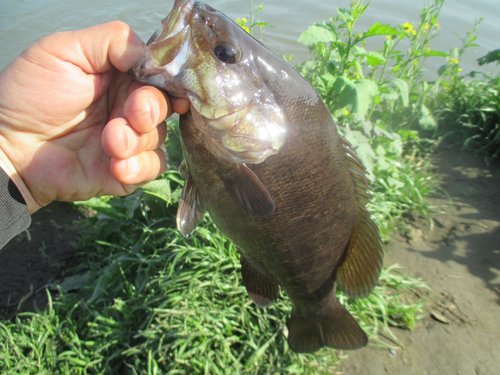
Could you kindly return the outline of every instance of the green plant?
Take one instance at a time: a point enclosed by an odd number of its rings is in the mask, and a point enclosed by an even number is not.
[[[433,96],[438,86],[422,81],[422,65],[429,56],[448,57],[446,53],[432,50],[430,44],[440,26],[436,22],[444,2],[436,0],[433,4],[424,8],[420,15],[421,20],[416,28],[408,22],[396,27],[375,23],[365,32],[355,33],[355,24],[368,7],[360,2],[353,2],[350,9],[337,9],[338,16],[320,24],[315,24],[302,33],[299,41],[309,46],[314,58],[298,66],[302,74],[307,77],[320,94],[337,122],[341,127],[341,132],[353,145],[368,171],[373,182],[374,198],[370,209],[382,232],[383,238],[387,240],[394,229],[405,228],[401,218],[406,211],[426,215],[433,210],[425,199],[436,190],[436,184],[429,174],[425,158],[436,142],[421,139],[420,133],[436,128],[436,121],[428,105],[428,98]],[[380,51],[368,51],[363,47],[367,38],[387,36]],[[406,53],[397,50],[399,43],[408,45]]]
[[[443,91],[435,101],[435,110],[440,123],[436,133],[443,138],[442,144],[451,147],[466,148],[484,156],[488,163],[500,155],[500,77],[482,75],[472,73],[468,76],[451,84],[442,83]],[[481,79],[476,79],[481,75]]]
[[[315,86],[334,116],[339,119],[346,112],[375,121],[382,120],[390,130],[408,129],[417,125],[426,128],[435,125],[431,114],[425,106],[424,100],[429,87],[421,82],[424,61],[431,56],[448,57],[447,53],[432,50],[430,44],[439,25],[437,20],[443,4],[442,0],[435,0],[434,4],[424,8],[420,15],[421,21],[416,29],[408,22],[396,27],[375,23],[367,31],[355,34],[355,23],[369,6],[358,2],[351,3],[351,9],[337,9],[338,16],[320,24],[311,25],[299,38],[299,42],[309,46],[315,57],[299,66],[300,71]],[[387,36],[381,51],[367,51],[364,47],[366,39],[379,36]],[[406,52],[396,50],[397,45],[404,41],[409,45]]]
[[[263,4],[260,5],[254,8],[253,4],[253,0],[250,0],[250,21],[246,18],[238,18],[236,21],[242,28],[250,34],[254,36],[254,27],[259,27],[260,31],[260,38],[262,42],[263,28],[266,27],[274,28],[275,27],[263,21],[257,21],[258,18],[263,8]],[[255,11],[255,16],[253,15]]]
[[[156,218],[150,207],[151,200],[169,202],[168,209],[174,211],[176,204],[169,195],[143,193],[137,195],[139,204],[127,212],[122,198],[106,199],[105,206],[94,199],[87,204],[99,213],[108,217],[96,240],[82,248],[83,266],[89,271],[88,284],[76,294],[61,294],[44,312],[19,315],[15,322],[3,322],[0,326],[0,341],[3,349],[0,355],[1,373],[92,374],[112,373],[131,374],[199,374],[267,374],[271,373],[304,374],[331,373],[338,361],[335,351],[324,349],[315,354],[297,354],[290,351],[286,342],[286,321],[290,313],[290,303],[284,294],[272,308],[260,309],[251,302],[241,280],[239,259],[235,246],[221,234],[207,216],[188,240],[174,228],[174,213]],[[373,339],[377,340],[378,333],[393,325],[409,329],[421,310],[421,304],[405,304],[401,296],[423,286],[421,282],[404,276],[393,267],[383,271],[380,284],[368,299],[343,301],[358,319]],[[177,176],[165,175],[162,180],[170,185],[170,191],[176,191]],[[116,214],[110,214],[110,208],[116,208]]]
[[[481,18],[475,22],[473,29],[467,32],[465,37],[460,38],[463,47],[451,49],[447,63],[439,69],[440,77],[437,84],[439,88],[429,100],[429,107],[433,109],[439,125],[435,130],[435,135],[443,138],[443,144],[454,147],[466,148],[484,155],[487,163],[500,155],[500,77],[483,73],[471,72],[466,75],[461,75],[460,61],[465,51],[475,46],[476,32],[483,19]],[[499,61],[499,49],[490,52],[478,60],[480,65]]]

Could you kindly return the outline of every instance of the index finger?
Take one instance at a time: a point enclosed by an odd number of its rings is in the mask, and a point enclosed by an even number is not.
[[[129,26],[120,20],[94,26],[81,30],[60,32],[49,36],[43,39],[39,43],[41,47],[46,51],[60,59],[74,64],[82,69],[85,73],[90,74],[102,73],[108,71],[113,66],[121,71],[125,72],[132,68],[135,64],[145,53],[145,44]],[[52,38],[56,38],[57,43],[52,43]],[[65,48],[60,48],[62,44]]]
[[[135,131],[142,134],[150,132],[154,130],[156,126],[172,115],[172,110],[168,96],[160,90],[151,86],[144,86],[136,81],[130,86],[129,95],[124,105],[123,112],[125,117]]]

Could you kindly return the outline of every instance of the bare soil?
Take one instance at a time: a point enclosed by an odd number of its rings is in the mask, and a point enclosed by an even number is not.
[[[443,213],[432,215],[434,223],[432,231],[427,222],[417,221],[410,235],[391,241],[386,248],[385,265],[397,263],[404,267],[404,273],[426,281],[431,289],[425,318],[420,321],[412,332],[395,329],[392,330],[404,347],[395,350],[368,348],[350,353],[340,368],[343,374],[385,374],[424,375],[428,374],[493,375],[500,374],[500,165],[487,167],[483,160],[467,154],[449,153],[434,157],[433,162],[440,185],[447,194],[431,200],[434,205],[442,207]]]
[[[71,208],[69,204],[60,202],[54,202],[32,215],[32,222],[28,230],[11,240],[0,252],[0,318],[11,318],[17,313],[23,311],[36,311],[36,308],[42,309],[46,306],[47,300],[45,291],[46,287],[53,288],[66,277],[74,273],[74,269],[78,264],[76,245],[79,237],[84,229],[79,220],[81,216],[79,212]]]
[[[440,207],[443,213],[432,215],[434,225],[431,229],[429,220],[414,220],[410,235],[399,235],[386,248],[385,265],[397,263],[404,267],[404,273],[425,280],[433,291],[428,294],[427,312],[412,332],[396,329],[391,329],[403,346],[395,349],[382,349],[371,347],[348,353],[348,357],[340,366],[338,373],[371,375],[388,374],[423,375],[427,374],[500,375],[500,164],[487,167],[482,159],[463,153],[448,153],[435,156],[433,162],[440,185],[447,194],[432,199],[433,204]],[[30,229],[13,240],[0,253],[0,318],[10,318],[19,311],[43,308],[45,302],[45,286],[54,286],[72,275],[71,269],[77,265],[76,242],[83,229],[78,222],[80,214],[65,204],[56,202],[34,214]]]

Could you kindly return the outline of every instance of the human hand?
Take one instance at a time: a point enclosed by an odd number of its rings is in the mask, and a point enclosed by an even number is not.
[[[136,187],[159,176],[165,170],[165,155],[160,149],[166,136],[166,125],[164,121],[172,112],[185,113],[189,107],[187,100],[168,97],[158,89],[138,83],[127,72],[144,55],[144,42],[123,22],[112,22],[81,30],[53,34],[32,45],[0,74],[0,166],[18,186],[31,213],[55,200],[68,201],[85,200],[102,195],[125,195],[134,191]]]

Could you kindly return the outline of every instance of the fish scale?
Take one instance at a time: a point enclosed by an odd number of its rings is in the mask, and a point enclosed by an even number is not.
[[[186,0],[176,0],[172,14],[162,23],[164,29],[149,40],[146,53],[133,70],[139,81],[156,86],[174,96],[192,99],[190,111],[180,117],[180,130],[184,157],[182,171],[185,181],[177,215],[178,228],[185,236],[193,231],[207,210],[216,225],[239,248],[243,281],[252,300],[260,307],[270,306],[278,297],[280,287],[291,299],[292,311],[288,324],[288,340],[290,348],[297,352],[313,352],[325,346],[340,349],[356,349],[366,345],[367,337],[350,313],[342,306],[336,296],[336,283],[351,298],[361,298],[370,294],[378,279],[382,265],[383,253],[378,229],[365,207],[371,196],[365,169],[349,143],[339,135],[331,115],[314,88],[288,64],[269,50],[220,12],[203,3]],[[161,51],[165,48],[180,55],[188,49],[192,55],[171,57]],[[169,30],[183,30],[183,41],[177,33],[169,35]],[[219,117],[215,113],[235,113],[236,109],[242,113]],[[169,67],[183,61],[180,69]],[[238,109],[233,107],[238,97]]]

